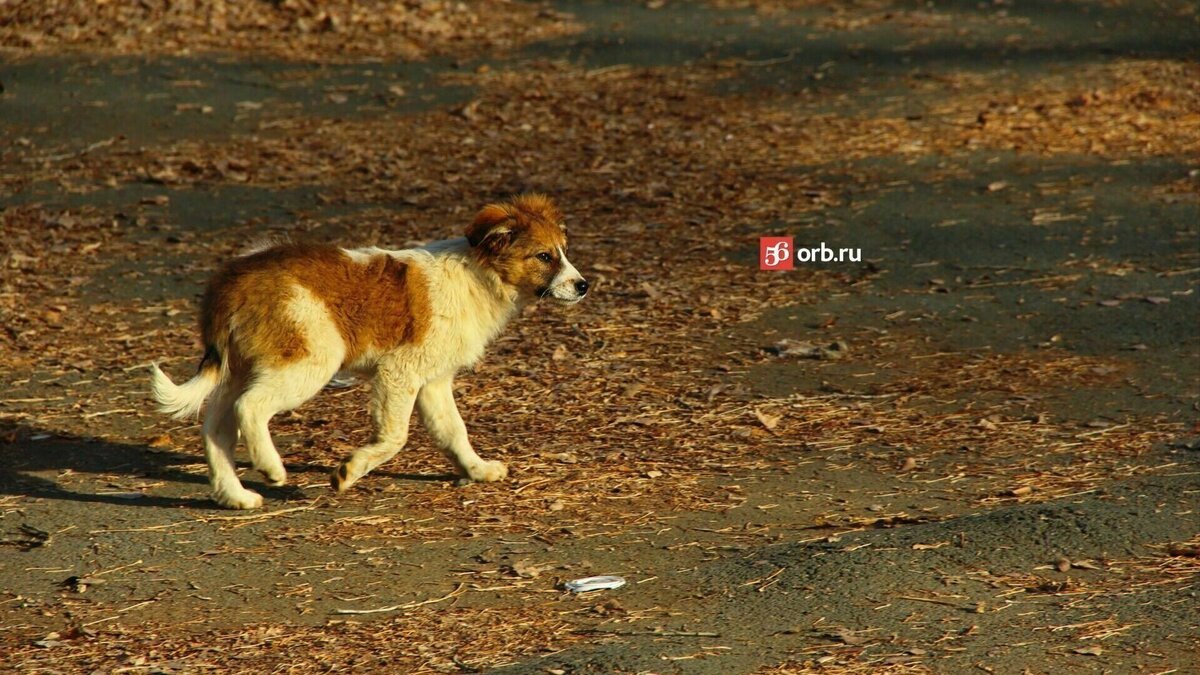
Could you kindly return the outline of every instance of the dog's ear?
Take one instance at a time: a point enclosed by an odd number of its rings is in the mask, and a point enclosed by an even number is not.
[[[509,209],[497,204],[490,204],[482,209],[476,216],[472,224],[467,228],[466,236],[471,247],[476,248],[482,247],[491,252],[497,252],[507,246],[511,239],[512,231],[509,225],[513,218]]]

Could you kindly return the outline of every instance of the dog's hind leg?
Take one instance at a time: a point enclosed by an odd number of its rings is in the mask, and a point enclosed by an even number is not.
[[[343,492],[373,469],[394,457],[406,443],[411,416],[418,387],[409,378],[391,373],[385,368],[381,368],[374,377],[371,405],[371,411],[376,431],[372,442],[355,450],[331,475],[331,485],[338,492]]]
[[[224,507],[238,509],[253,509],[261,506],[262,498],[258,493],[244,488],[237,477],[234,459],[234,453],[238,438],[238,425],[233,403],[234,395],[223,385],[209,401],[202,428],[205,449],[213,500]]]
[[[262,474],[269,485],[276,486],[284,484],[287,476],[286,470],[272,440],[268,425],[271,418],[278,412],[293,409],[316,395],[340,366],[330,359],[320,360],[311,359],[259,373],[234,404],[239,428],[253,466]]]
[[[417,404],[424,425],[444,453],[454,464],[460,475],[478,482],[490,482],[502,480],[507,477],[507,468],[502,462],[482,459],[475,452],[468,439],[466,427],[454,401],[452,377],[448,376],[425,384],[418,395]]]

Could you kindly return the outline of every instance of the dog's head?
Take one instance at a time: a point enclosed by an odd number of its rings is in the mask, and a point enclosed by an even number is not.
[[[465,234],[480,263],[495,272],[503,283],[512,288],[526,301],[549,296],[568,305],[578,302],[587,294],[588,284],[566,257],[567,239],[560,213],[548,197],[537,194],[517,196],[508,202],[489,204],[480,211]]]

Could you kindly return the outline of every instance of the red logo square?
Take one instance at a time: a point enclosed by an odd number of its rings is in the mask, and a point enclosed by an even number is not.
[[[760,270],[794,270],[794,256],[793,237],[760,237]]]

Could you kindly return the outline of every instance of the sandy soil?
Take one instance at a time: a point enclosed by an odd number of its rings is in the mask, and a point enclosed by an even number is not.
[[[427,61],[397,61],[403,50],[348,57],[328,41],[296,57],[297,37],[250,49],[244,30],[147,53],[125,16],[120,51],[63,33],[7,41],[0,99],[0,351],[6,392],[0,398],[0,668],[32,672],[960,673],[1200,672],[1200,121],[1200,21],[1190,3],[804,3],[561,3],[530,12],[556,37],[483,57],[449,27]],[[195,366],[194,302],[214,265],[264,235],[397,247],[457,234],[481,203],[530,188],[551,193],[567,211],[574,259],[596,293],[572,311],[539,306],[520,318],[479,367],[461,377],[458,396],[477,448],[513,469],[507,483],[459,486],[420,432],[394,461],[339,498],[327,490],[329,468],[368,436],[364,384],[332,389],[272,425],[292,482],[271,489],[249,468],[243,479],[268,498],[261,512],[224,512],[209,504],[196,424],[164,420],[146,400],[146,364],[155,359],[179,377]],[[797,245],[861,248],[862,261],[800,265],[789,273],[757,270],[759,236],[794,235]],[[576,597],[560,589],[565,579],[619,573],[626,587]],[[496,2],[463,12],[504,12]]]

